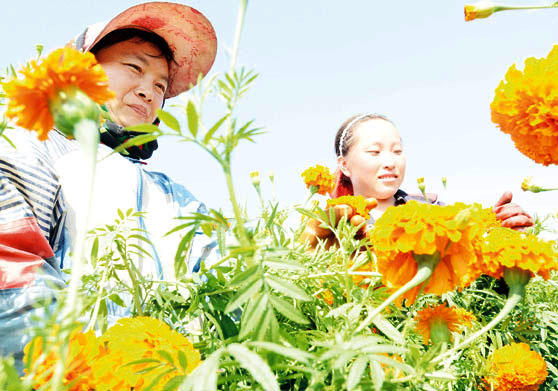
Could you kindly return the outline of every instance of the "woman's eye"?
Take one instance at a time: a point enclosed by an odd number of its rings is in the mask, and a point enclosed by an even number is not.
[[[128,63],[126,64],[125,65],[133,69],[138,72],[141,72],[141,67],[139,67],[139,66],[135,64]]]
[[[161,91],[161,92],[165,93],[166,91],[166,86],[163,84],[156,84],[156,87],[160,89]]]
[[[379,155],[380,151],[376,150],[370,150],[372,151],[368,151],[368,153],[374,156]]]
[[[402,150],[398,149],[396,150],[393,151],[393,152],[398,155],[400,155],[404,152]]]

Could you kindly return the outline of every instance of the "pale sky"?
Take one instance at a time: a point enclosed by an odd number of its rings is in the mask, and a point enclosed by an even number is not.
[[[302,202],[308,196],[299,173],[311,165],[322,164],[335,168],[333,141],[337,129],[347,117],[360,112],[385,114],[396,123],[404,139],[408,173],[402,189],[416,193],[416,177],[424,177],[429,191],[438,192],[443,201],[481,202],[487,206],[495,202],[504,190],[512,190],[515,200],[530,212],[558,212],[558,192],[534,194],[521,192],[520,185],[523,177],[532,176],[543,184],[558,185],[558,167],[537,165],[517,151],[508,136],[499,131],[490,119],[490,106],[495,88],[514,61],[521,67],[525,58],[546,56],[558,38],[558,9],[524,12],[519,11],[501,12],[487,19],[464,23],[463,1],[453,0],[407,1],[334,1],[330,0],[280,1],[252,0],[249,4],[238,63],[261,74],[239,109],[241,121],[253,119],[268,132],[257,138],[256,144],[244,144],[238,149],[233,162],[234,181],[241,201],[255,206],[257,199],[250,183],[249,172],[258,170],[262,173],[264,195],[271,196],[266,174],[275,171],[277,196],[284,206]],[[34,44],[44,44],[46,52],[63,45],[89,24],[108,19],[139,1],[117,0],[73,1],[51,0],[6,2],[2,8],[0,65],[19,64],[34,56]],[[214,161],[193,145],[163,139],[147,168],[164,172],[185,186],[210,207],[230,210],[224,179]],[[228,62],[227,48],[232,45],[237,3],[231,0],[197,0],[184,3],[199,9],[213,24],[219,41],[219,53],[212,72],[226,71]],[[219,118],[225,109],[215,99],[205,109],[205,118]],[[536,1],[507,1],[508,4],[544,4]],[[440,179],[443,175],[448,178],[448,191],[443,191]],[[166,107],[182,101],[177,98],[168,102]]]

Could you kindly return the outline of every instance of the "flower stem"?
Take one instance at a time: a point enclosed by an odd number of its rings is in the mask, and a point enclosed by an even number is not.
[[[94,328],[96,323],[100,307],[100,305],[103,295],[105,289],[105,285],[107,277],[107,273],[108,267],[106,267],[103,271],[103,273],[96,302],[94,308],[90,321],[86,329],[86,331],[87,331]]]
[[[496,7],[495,11],[508,10],[515,10],[536,9],[558,8],[558,1],[550,5],[536,6],[496,6]]]
[[[354,332],[355,334],[361,331],[368,326],[379,313],[402,295],[411,289],[419,285],[428,279],[432,275],[433,271],[439,262],[440,260],[440,254],[437,252],[431,255],[414,255],[418,265],[418,269],[416,275],[398,290],[394,293],[372,312],[367,317]]]
[[[519,302],[523,299],[525,287],[520,284],[515,284],[510,286],[510,291],[504,306],[498,315],[487,324],[483,328],[472,335],[464,341],[439,356],[433,360],[434,364],[453,354],[459,350],[464,348],[492,329],[506,317],[507,317]]]
[[[239,0],[239,8],[237,17],[237,21],[236,25],[234,42],[231,57],[230,67],[231,71],[235,69],[241,34],[244,22],[248,1],[249,0]]]

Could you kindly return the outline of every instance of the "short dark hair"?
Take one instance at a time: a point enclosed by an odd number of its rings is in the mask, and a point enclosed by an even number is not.
[[[152,44],[158,48],[161,53],[158,57],[164,57],[169,65],[174,61],[174,55],[167,42],[167,41],[160,36],[150,31],[133,28],[125,28],[116,30],[109,33],[90,49],[89,51],[95,55],[101,50],[116,44],[122,42],[134,39],[138,40],[140,42],[147,42]]]

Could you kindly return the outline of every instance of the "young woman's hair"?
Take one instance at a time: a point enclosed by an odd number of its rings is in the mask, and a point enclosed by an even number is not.
[[[365,121],[378,119],[386,121],[392,124],[394,123],[383,115],[377,114],[356,114],[346,120],[337,131],[334,143],[335,152],[338,157],[346,155],[354,143],[355,142],[354,131],[357,125]],[[336,186],[330,194],[334,198],[346,195],[354,195],[353,186],[351,180],[338,169],[336,172]]]
[[[161,54],[154,57],[164,57],[169,65],[174,61],[174,55],[165,39],[150,31],[133,28],[125,28],[112,31],[104,37],[90,49],[90,52],[96,55],[100,50],[122,42],[134,39],[140,42],[147,42],[152,44],[160,50]]]
[[[334,143],[335,152],[337,156],[345,156],[348,152],[355,141],[354,136],[354,131],[357,125],[363,122],[370,120],[378,119],[386,121],[394,125],[393,122],[383,115],[377,114],[356,114],[346,120],[337,131]]]

